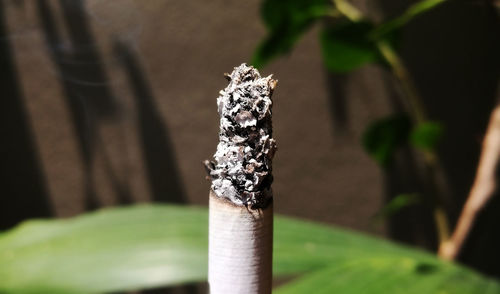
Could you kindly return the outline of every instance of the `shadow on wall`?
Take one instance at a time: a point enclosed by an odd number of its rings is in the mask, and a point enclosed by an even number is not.
[[[101,152],[106,156],[98,130],[100,123],[105,120],[114,120],[119,118],[120,107],[114,97],[93,36],[90,29],[83,0],[60,0],[59,2],[39,0],[35,3],[43,32],[46,48],[57,70],[57,75],[63,87],[66,104],[71,117],[84,169],[87,209],[91,210],[100,206],[92,173],[92,164],[96,152]],[[18,82],[16,69],[9,42],[9,33],[6,28],[5,11],[6,7],[0,2],[0,60],[2,67],[0,80],[4,97],[2,101],[2,144],[0,144],[2,159],[2,180],[3,185],[0,209],[0,228],[6,229],[27,218],[52,216],[44,174],[37,157],[37,151]],[[149,183],[153,194],[151,198],[155,201],[185,203],[184,190],[178,173],[178,169],[167,129],[156,107],[154,98],[134,53],[127,45],[116,42],[115,51],[121,58],[123,69],[128,75],[140,119],[139,134]],[[119,196],[119,203],[130,203],[132,199],[126,181],[120,180],[112,173],[112,168],[107,168],[108,176]],[[64,23],[69,33],[69,46],[65,43],[56,24],[53,6],[58,4],[62,9]],[[23,8],[17,1],[16,6]]]
[[[55,65],[64,88],[67,105],[71,115],[75,131],[78,137],[79,149],[84,168],[87,209],[91,210],[100,206],[92,172],[92,165],[96,152],[103,152],[106,162],[110,162],[98,132],[99,124],[104,120],[118,120],[120,108],[109,86],[109,81],[99,55],[96,42],[91,33],[83,0],[63,0],[59,1],[69,33],[70,45],[65,46],[56,26],[53,13],[49,2],[45,0],[38,0],[39,17],[43,26],[47,48]],[[143,159],[148,172],[147,179],[149,183],[153,201],[172,202],[180,203],[185,202],[185,198],[167,129],[154,104],[154,98],[133,53],[123,44],[117,44],[116,51],[129,78],[139,115],[139,127]],[[128,203],[132,201],[126,179],[120,181],[107,163],[108,176],[122,204]]]
[[[47,50],[54,64],[63,87],[67,107],[71,116],[74,129],[77,136],[80,157],[83,163],[84,169],[86,207],[89,211],[98,208],[99,202],[92,172],[92,165],[98,142],[98,125],[100,120],[112,118],[117,112],[116,102],[107,84],[107,78],[97,51],[95,41],[90,31],[82,1],[60,1],[64,17],[65,24],[69,33],[70,44],[65,46],[61,35],[56,26],[55,19],[49,1],[38,0],[38,13],[43,29]],[[126,187],[116,187],[121,203],[129,203],[131,198]]]
[[[17,73],[9,42],[9,38],[6,26],[4,2],[0,2],[0,87],[2,91],[2,97],[0,101],[0,107],[2,111],[0,122],[1,137],[0,152],[1,159],[0,172],[2,190],[0,198],[0,230],[8,229],[26,218],[45,217],[51,216],[51,212],[45,179],[41,169],[27,115],[22,95],[17,79]]]
[[[148,171],[150,188],[153,194],[154,201],[170,202],[181,203],[185,202],[185,193],[180,181],[178,167],[174,164],[175,160],[172,145],[170,142],[168,131],[160,115],[154,102],[155,101],[150,88],[139,66],[136,54],[124,43],[116,41],[114,47],[116,55],[120,56],[120,60],[124,69],[127,73],[134,97],[135,103],[139,118],[139,125],[143,156]]]
[[[347,94],[347,83],[350,77],[346,74],[338,74],[327,71],[326,73],[327,79],[327,83],[329,94],[329,110],[331,114],[332,124],[334,132],[334,136],[337,135],[342,134],[349,129],[350,120],[348,115],[349,111],[349,106]]]

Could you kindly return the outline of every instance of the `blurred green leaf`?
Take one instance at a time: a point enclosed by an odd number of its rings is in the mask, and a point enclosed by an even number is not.
[[[393,153],[395,152],[397,148],[407,142],[411,129],[411,122],[407,115],[396,115],[376,121],[369,126],[365,132],[362,139],[363,145],[366,151],[382,166],[386,166],[391,162]]]
[[[283,286],[272,293],[279,294],[330,293],[356,294],[360,293],[373,294],[442,294],[447,293],[451,294],[500,293],[500,285],[495,281],[485,279],[470,270],[449,264],[420,261],[415,259],[398,256],[388,256],[368,258],[357,258],[316,271]]]
[[[375,218],[377,219],[386,218],[395,214],[396,213],[409,206],[419,203],[420,197],[416,194],[400,194],[390,200],[376,215]]]
[[[251,62],[253,66],[260,68],[276,57],[283,54],[289,53],[296,42],[314,22],[316,20],[330,13],[331,9],[331,3],[327,0],[266,0],[262,2],[261,11],[261,16],[269,31],[268,35],[256,49]]]
[[[429,151],[435,149],[441,138],[443,134],[443,128],[441,124],[436,122],[426,122],[418,125],[413,129],[410,136],[410,140],[412,144],[416,147],[420,149]]]
[[[322,52],[326,66],[330,70],[334,72],[345,72],[350,71],[368,63],[381,61],[376,44],[368,38],[368,33],[373,29],[373,25],[367,22],[346,22],[346,23],[331,25],[324,28],[321,33],[320,37]]]
[[[98,293],[141,288],[203,280],[206,276],[207,260],[206,256],[207,244],[207,215],[205,209],[170,206],[139,206],[135,207],[104,210],[68,220],[38,221],[29,221],[1,236],[0,241],[0,293],[52,293]]]
[[[167,205],[144,205],[103,210],[67,220],[29,221],[0,236],[0,294],[49,294],[97,293],[128,290],[206,280],[207,260],[207,210],[202,208]],[[439,260],[430,254],[334,227],[282,217],[276,217],[275,223],[274,262],[274,275],[306,275],[277,293],[384,293],[486,293],[484,287],[489,287],[489,293],[500,293],[497,282],[484,278],[465,268]]]

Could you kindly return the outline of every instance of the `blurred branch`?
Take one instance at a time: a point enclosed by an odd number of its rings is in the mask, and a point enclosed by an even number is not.
[[[500,156],[500,106],[497,106],[492,113],[487,131],[484,140],[480,159],[477,170],[476,176],[474,182],[460,216],[453,234],[449,240],[441,245],[439,251],[439,256],[445,259],[454,260],[459,253],[479,213],[492,197],[496,187],[496,179],[495,181],[496,170]]]
[[[420,98],[417,93],[417,91],[411,79],[408,71],[402,61],[398,55],[389,43],[383,40],[375,42],[378,48],[385,61],[390,65],[391,69],[400,82],[407,99],[415,123],[421,123],[426,120],[423,106]]]
[[[333,3],[339,12],[350,20],[354,22],[360,21],[364,18],[363,14],[354,6],[347,1],[345,0],[332,0]]]

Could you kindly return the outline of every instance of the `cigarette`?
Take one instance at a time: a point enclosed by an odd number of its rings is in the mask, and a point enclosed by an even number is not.
[[[255,68],[243,64],[233,69],[233,73],[225,75],[229,83],[217,99],[218,112],[220,116],[219,144],[212,161],[204,161],[212,183],[209,198],[209,275],[210,294],[271,293],[272,281],[272,244],[273,224],[272,161],[276,148],[276,143],[272,136],[272,94],[277,82],[272,76],[262,77]]]

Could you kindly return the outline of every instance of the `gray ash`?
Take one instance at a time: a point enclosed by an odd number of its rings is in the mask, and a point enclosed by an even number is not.
[[[217,99],[218,111],[221,118],[220,123],[219,141],[213,162],[207,161],[206,165],[212,182],[212,188],[216,195],[231,200],[234,204],[247,206],[253,208],[265,208],[272,199],[271,184],[273,180],[272,173],[272,160],[277,146],[272,136],[272,124],[271,115],[272,103],[271,96],[277,82],[269,76],[262,78],[255,68],[243,64],[233,70],[230,75],[226,75],[230,84],[222,91]]]

